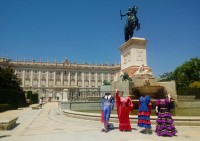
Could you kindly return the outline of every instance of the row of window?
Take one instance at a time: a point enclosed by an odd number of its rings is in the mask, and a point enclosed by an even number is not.
[[[87,81],[91,80],[92,81],[96,81],[96,79],[91,79],[93,78],[90,79],[87,77],[83,79],[79,79],[78,77],[77,81],[87,80]],[[46,80],[46,78],[45,77],[41,77],[40,80]],[[38,80],[38,77],[33,77],[33,80]],[[102,80],[102,78],[98,78],[97,81],[102,81]],[[28,77],[26,77],[25,80],[30,80],[30,78]],[[75,81],[75,79],[73,78],[69,79],[72,81]],[[49,80],[54,80],[53,78],[49,78],[48,80],[51,81]],[[110,79],[112,81],[115,79],[112,77]],[[61,80],[60,79],[60,78],[56,78],[55,80]],[[104,78],[103,80],[109,80],[106,78]],[[62,80],[69,80],[65,78],[65,79]],[[20,77],[20,79],[21,79],[21,78]]]
[[[70,84],[68,81],[64,81],[62,85],[61,82],[62,81],[56,81],[55,85],[58,86],[63,86],[61,85],[68,86],[74,86],[83,87],[81,86],[85,87],[89,87],[89,81],[84,81],[84,83],[81,82],[83,81],[79,81],[76,83],[75,81],[71,81]],[[37,81],[33,81],[32,86],[31,83],[29,80],[25,80],[24,86],[28,87],[30,86],[37,87],[39,84],[39,82]],[[102,85],[102,81],[98,81],[97,84],[95,81],[91,81],[90,83],[90,87],[98,87],[96,86],[100,87]],[[41,81],[40,84],[41,86],[46,86],[46,81]],[[53,81],[49,81],[48,84],[48,86],[53,86],[54,84],[54,82]]]
[[[86,75],[90,75],[88,74],[95,75],[96,73],[94,72],[90,72],[92,73],[88,72],[77,72],[77,75],[81,75],[83,73]],[[101,72],[97,72],[97,74],[98,75],[103,75],[101,74],[106,75],[110,74],[109,73]],[[56,75],[61,75],[61,71],[56,71]],[[19,70],[14,71],[17,73],[21,73],[23,71],[19,69]],[[67,71],[62,72],[66,75],[68,75],[69,73],[68,71]],[[74,72],[70,72],[70,74],[71,75],[76,75],[76,73]],[[29,73],[32,71],[28,70],[25,70],[25,73]],[[45,74],[48,72],[46,71],[41,71],[41,73]],[[39,71],[33,71],[33,73],[39,73]],[[54,73],[54,71],[49,71],[50,74]]]
[[[92,75],[91,76],[87,75],[84,75],[84,79],[89,79],[89,78],[93,80],[95,80],[96,76]],[[29,78],[32,76],[29,74],[25,74],[25,78]],[[77,77],[75,75],[71,75],[70,77],[71,79],[75,79]],[[77,78],[79,80],[83,79],[82,78],[82,75],[78,75]],[[107,79],[109,76],[108,75],[104,75],[103,78],[103,79]],[[43,74],[39,77],[43,78],[46,78],[46,75]],[[38,78],[39,76],[40,75],[35,75],[34,73],[33,78]],[[97,79],[101,80],[102,78],[101,74],[100,77],[98,74]],[[49,78],[52,79],[54,78],[54,75],[49,75]],[[61,75],[57,75],[56,78],[56,79],[60,79],[61,77]],[[22,75],[21,74],[17,74],[19,78],[22,78]],[[114,78],[113,74],[112,76],[111,74],[110,79],[113,80]],[[68,79],[68,76],[65,76],[62,78],[67,79]]]

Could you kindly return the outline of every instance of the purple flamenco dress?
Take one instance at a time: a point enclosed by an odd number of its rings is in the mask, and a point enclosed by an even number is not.
[[[158,99],[160,100],[156,100],[156,107],[157,111],[156,109],[157,116],[158,116],[156,121],[157,123],[155,132],[156,132],[158,136],[167,136],[171,137],[175,135],[177,132],[177,131],[174,125],[174,119],[173,121],[172,116],[170,112],[169,113],[170,109],[170,103],[168,99]]]

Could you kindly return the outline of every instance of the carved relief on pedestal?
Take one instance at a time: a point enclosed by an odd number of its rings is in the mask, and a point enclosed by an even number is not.
[[[144,55],[144,51],[142,50],[135,50],[136,52],[136,61],[143,62],[144,62],[144,57],[145,59]]]
[[[131,51],[129,51],[124,54],[123,55],[123,64],[126,64],[131,61]]]

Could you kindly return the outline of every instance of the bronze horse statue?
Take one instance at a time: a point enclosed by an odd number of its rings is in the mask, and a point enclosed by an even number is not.
[[[128,16],[125,27],[124,28],[125,41],[126,41],[133,37],[133,34],[135,29],[138,30],[140,29],[140,24],[137,17],[136,12],[137,14],[138,7],[136,6],[132,7],[134,8],[129,8],[127,12],[125,13],[127,14],[121,14],[121,10],[120,12],[121,20],[123,16]]]

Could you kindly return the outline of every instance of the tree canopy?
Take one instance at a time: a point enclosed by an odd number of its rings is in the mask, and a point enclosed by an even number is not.
[[[160,81],[166,81],[175,80],[177,88],[189,87],[189,85],[195,82],[197,82],[196,83],[200,81],[200,59],[198,58],[191,58],[190,60],[185,62],[180,66],[178,66],[174,71],[167,73],[162,74],[164,75],[160,75]]]
[[[15,72],[9,67],[3,68],[1,68],[0,66],[0,89],[13,89],[18,91],[22,91],[22,88],[20,87],[21,83],[21,80],[17,78],[17,75],[13,73]]]

